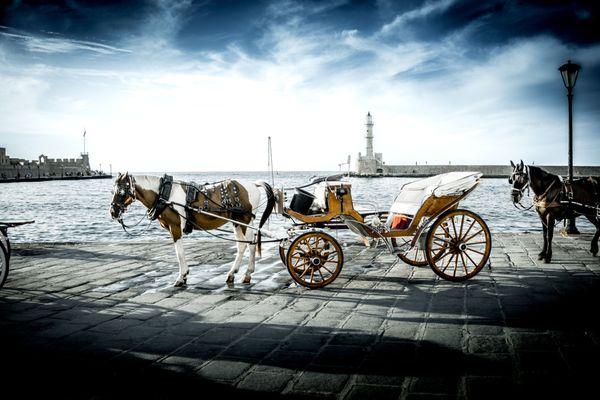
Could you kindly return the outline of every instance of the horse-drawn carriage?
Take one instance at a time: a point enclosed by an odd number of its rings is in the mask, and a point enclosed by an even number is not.
[[[491,234],[484,220],[472,211],[458,209],[459,202],[472,192],[479,183],[482,174],[477,172],[451,172],[415,181],[404,185],[388,211],[359,211],[354,208],[350,183],[339,181],[340,176],[319,179],[311,184],[289,189],[295,192],[288,206],[283,206],[283,191],[275,191],[279,201],[278,209],[283,215],[292,219],[296,223],[288,230],[289,238],[282,240],[279,249],[280,257],[294,280],[301,285],[312,288],[322,287],[334,281],[341,271],[344,261],[342,248],[336,239],[323,229],[349,229],[364,238],[381,239],[390,250],[408,264],[416,266],[430,266],[437,275],[451,281],[462,281],[475,276],[487,263],[492,246]],[[307,192],[305,187],[316,184],[314,193]]]
[[[279,253],[291,276],[298,284],[311,288],[322,287],[334,281],[341,271],[344,261],[342,248],[336,239],[324,231],[332,229],[348,229],[366,239],[378,239],[408,264],[419,266],[429,265],[438,276],[451,281],[462,281],[475,276],[487,263],[491,249],[491,234],[485,222],[476,213],[458,208],[459,202],[474,190],[479,183],[482,174],[477,172],[451,172],[405,184],[388,211],[360,211],[355,208],[351,192],[351,184],[340,180],[341,176],[319,178],[304,186],[274,190],[265,181],[258,181],[251,185],[246,185],[234,180],[219,181],[211,184],[197,185],[192,182],[175,181],[170,177],[137,176],[118,174],[110,213],[126,229],[122,216],[130,204],[137,199],[147,208],[149,219],[157,219],[162,226],[169,231],[174,241],[180,272],[174,286],[185,285],[189,270],[180,240],[183,234],[196,230],[209,231],[229,222],[233,223],[238,252],[227,277],[227,283],[232,284],[246,248],[251,248],[244,283],[250,283],[255,261],[255,248],[260,253],[261,235],[269,237],[271,242],[279,242]],[[273,210],[293,221],[293,225],[281,236],[262,227]],[[263,187],[267,196],[267,204],[257,228],[252,223],[261,201],[258,187]],[[289,205],[285,205],[286,191],[295,190]],[[314,194],[304,190],[314,185]]]

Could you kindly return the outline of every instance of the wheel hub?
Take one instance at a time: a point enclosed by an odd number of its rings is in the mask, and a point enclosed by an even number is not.
[[[467,249],[467,245],[463,242],[459,240],[453,240],[450,246],[450,251],[455,254],[461,253],[465,251]]]

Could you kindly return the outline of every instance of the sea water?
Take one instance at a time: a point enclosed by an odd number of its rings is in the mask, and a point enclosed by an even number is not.
[[[10,229],[10,237],[13,242],[50,242],[145,241],[170,238],[168,233],[160,227],[156,221],[150,223],[144,217],[145,208],[136,201],[124,215],[125,223],[132,225],[141,220],[140,224],[130,230],[133,235],[126,234],[117,222],[111,219],[109,212],[114,179],[89,180],[4,183],[0,185],[0,221],[35,220],[35,223]],[[541,231],[541,224],[535,210],[523,211],[514,208],[510,198],[511,187],[505,179],[483,179],[480,185],[460,204],[460,208],[468,209],[480,215],[487,223],[492,233],[512,232]],[[391,178],[347,178],[352,185],[354,203],[357,208],[385,210],[389,208],[402,185],[415,178]],[[271,183],[269,172],[212,172],[208,173],[172,173],[175,180],[193,181],[200,184],[213,182],[230,178],[249,183],[261,179]],[[311,177],[329,175],[333,172],[276,172],[274,178],[275,187],[291,187],[308,183]],[[284,231],[291,221],[275,214],[269,221],[269,230]],[[581,217],[577,226],[583,231],[593,231],[592,225]],[[195,232],[190,237],[206,237],[207,233]],[[531,198],[525,198],[523,204],[531,204]],[[159,176],[163,173],[142,173]]]

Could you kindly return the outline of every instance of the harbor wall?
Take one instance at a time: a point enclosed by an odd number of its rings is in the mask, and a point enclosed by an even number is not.
[[[379,168],[380,173],[354,173],[353,176],[363,177],[384,176],[413,177],[426,177],[449,172],[460,171],[477,171],[483,173],[483,176],[489,178],[499,178],[508,177],[512,171],[511,165],[388,165],[382,164]],[[574,166],[574,176],[600,176],[600,166]],[[553,174],[567,176],[569,167],[565,166],[550,165],[552,166],[539,165],[539,167]]]
[[[80,177],[98,175],[104,175],[98,171],[92,171],[89,162],[89,157],[87,153],[82,153],[80,158],[57,158],[59,159],[49,158],[43,154],[39,156],[37,160],[29,160],[11,157],[6,154],[6,149],[0,146],[0,180],[23,180],[56,178],[71,177]]]

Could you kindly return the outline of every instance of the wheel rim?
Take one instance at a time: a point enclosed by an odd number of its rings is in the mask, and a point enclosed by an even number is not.
[[[477,274],[486,265],[491,249],[491,235],[485,222],[475,213],[464,210],[455,210],[442,217],[435,222],[430,231],[427,238],[427,255],[429,263],[436,274],[447,280],[465,280]],[[438,254],[443,250],[443,254],[433,257]]]
[[[312,288],[322,287],[332,282],[338,275],[341,270],[343,263],[343,254],[340,246],[334,238],[322,232],[310,232],[302,235],[295,239],[291,244],[286,257],[288,270],[293,279],[298,283],[304,286]]]
[[[398,257],[407,264],[415,266],[424,266],[428,265],[428,263],[425,250],[419,247],[417,242],[417,244],[405,253],[398,253]],[[399,237],[401,238],[392,238],[392,244],[394,248],[401,248],[409,246],[412,238]]]
[[[8,253],[5,249],[4,245],[0,242],[0,288],[2,287],[7,277],[8,273],[8,264],[9,260]]]
[[[287,243],[288,245],[287,246],[284,244],[283,243],[278,246],[279,255],[281,260],[284,265],[287,265],[286,254],[287,250],[289,247],[289,242]]]
[[[409,250],[408,252],[404,253],[398,253],[398,257],[403,261],[408,264],[414,266],[426,266],[430,264],[427,258],[426,249],[419,247],[419,241],[417,241],[416,245]],[[395,248],[401,248],[405,246],[410,246],[409,244],[412,240],[412,238],[407,238],[401,237],[399,238],[392,238],[392,243]],[[436,259],[442,256],[445,250],[446,249],[439,249],[434,256],[435,260]]]

